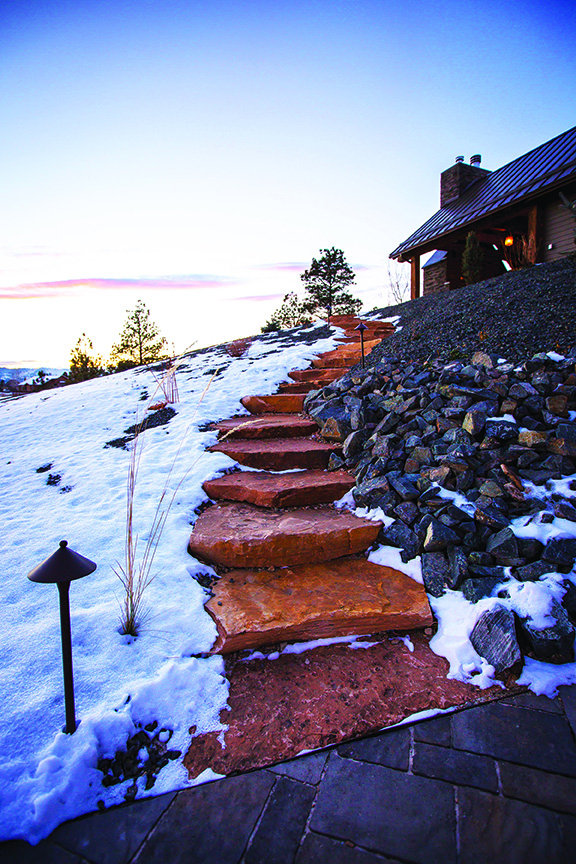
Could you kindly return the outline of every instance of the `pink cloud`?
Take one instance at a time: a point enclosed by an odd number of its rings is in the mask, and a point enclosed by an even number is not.
[[[309,266],[309,263],[295,262],[280,262],[275,264],[262,265],[259,269],[270,271],[279,271],[284,272],[286,271],[301,272]]]
[[[208,275],[131,278],[97,278],[73,279],[45,282],[25,283],[8,287],[0,287],[0,299],[36,299],[40,298],[64,296],[78,288],[88,288],[104,290],[132,289],[136,290],[151,289],[191,289],[214,288],[225,285],[238,284],[238,280],[228,277]]]
[[[285,295],[285,292],[281,293],[278,293],[262,295],[257,295],[235,296],[228,299],[238,302],[236,301],[247,301],[254,302],[276,300],[283,299]]]

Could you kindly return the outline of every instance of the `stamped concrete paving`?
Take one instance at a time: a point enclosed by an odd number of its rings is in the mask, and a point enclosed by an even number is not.
[[[225,864],[467,864],[573,864],[576,858],[576,688],[562,687],[556,700],[524,694],[398,728],[264,769],[83,817],[60,826],[49,838],[34,848],[19,840],[0,845],[0,860],[5,864]]]

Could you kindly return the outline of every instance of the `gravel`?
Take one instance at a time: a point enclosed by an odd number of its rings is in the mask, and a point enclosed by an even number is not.
[[[562,260],[508,273],[458,290],[424,296],[408,302],[379,310],[369,317],[385,318],[400,315],[401,331],[385,340],[371,352],[368,362],[371,366],[385,355],[414,360],[425,360],[431,357],[446,359],[466,358],[479,349],[515,362],[541,351],[555,351],[570,356],[574,355],[576,347],[576,261],[569,259]]]

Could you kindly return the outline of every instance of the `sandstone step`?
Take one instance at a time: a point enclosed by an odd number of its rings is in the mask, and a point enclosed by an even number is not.
[[[395,332],[395,328],[391,325],[390,329],[378,328],[371,330],[364,331],[364,341],[381,340],[391,335]],[[347,345],[348,344],[360,343],[361,341],[360,333],[355,331],[347,332],[343,340],[343,344]]]
[[[311,368],[313,369],[299,370],[293,370],[287,374],[295,381],[309,381],[323,385],[337,379],[342,373],[339,369],[329,368],[319,370],[319,369]]]
[[[213,428],[218,430],[220,437],[226,436],[227,439],[261,439],[299,437],[312,434],[318,430],[318,425],[313,421],[297,414],[263,414],[255,415],[230,418],[214,424]]]
[[[360,323],[361,319],[356,316],[352,315],[331,315],[330,318],[330,324],[341,328],[352,327],[356,326]]]
[[[355,485],[355,478],[345,470],[329,472],[316,469],[284,474],[276,474],[265,472],[237,472],[204,482],[203,488],[210,498],[217,500],[221,499],[247,502],[262,507],[300,507],[333,502],[341,497]]]
[[[212,452],[221,452],[243,465],[271,471],[283,471],[293,469],[320,468],[326,468],[331,454],[339,451],[341,445],[322,441],[317,441],[311,438],[295,437],[282,439],[242,439],[222,441],[208,448]]]
[[[216,623],[219,635],[211,651],[223,654],[245,649],[253,649],[281,641],[298,641],[354,635],[362,635],[396,629],[409,630],[430,625],[433,620],[424,587],[397,570],[356,558],[345,558],[326,563],[290,567],[269,571],[234,570],[225,574],[212,588],[213,594],[205,607]]]
[[[320,509],[266,510],[242,503],[213,505],[199,515],[190,538],[189,551],[209,563],[238,568],[284,567],[299,564],[323,562],[364,551],[376,541],[382,523],[359,518],[347,511],[338,511],[328,507]]]
[[[308,393],[310,390],[315,389],[315,384],[310,381],[308,382],[282,382],[279,386],[279,391],[282,393]]]
[[[275,394],[267,396],[246,396],[241,399],[241,403],[251,414],[278,413],[301,413],[305,394]]]
[[[361,354],[359,350],[357,356],[353,357],[345,355],[337,355],[336,352],[330,352],[331,356],[324,355],[314,359],[311,363],[315,369],[323,369],[327,368],[334,369],[340,369],[342,370],[341,374],[344,374],[344,370],[353,366],[361,361]]]

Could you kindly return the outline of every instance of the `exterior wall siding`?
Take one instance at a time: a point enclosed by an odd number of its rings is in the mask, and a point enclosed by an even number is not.
[[[544,214],[543,249],[541,257],[544,262],[554,261],[576,252],[576,245],[574,241],[576,236],[576,219],[561,202],[561,200],[551,202],[545,207]],[[563,190],[564,195],[571,201],[576,198],[576,186]],[[552,245],[552,250],[548,247]]]

